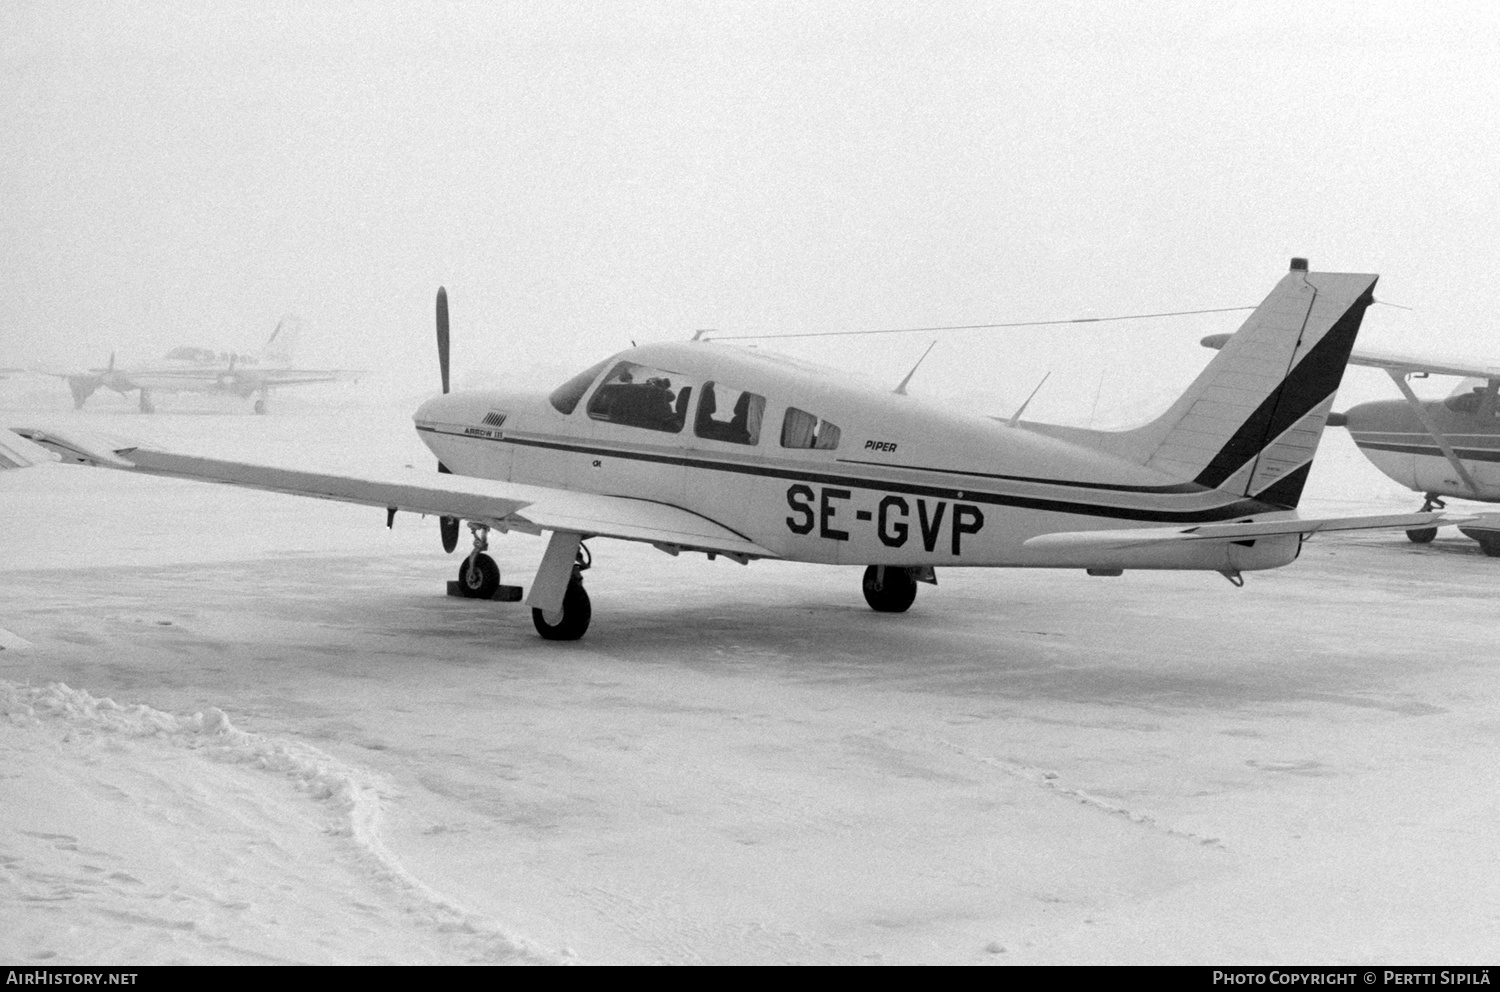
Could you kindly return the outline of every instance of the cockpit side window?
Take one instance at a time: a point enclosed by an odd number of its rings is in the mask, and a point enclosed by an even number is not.
[[[1478,411],[1482,400],[1484,391],[1483,387],[1477,387],[1471,392],[1450,397],[1445,403],[1446,407],[1453,411],[1461,413],[1474,413]]]
[[[740,391],[716,382],[707,382],[703,386],[695,423],[695,433],[700,438],[744,445],[756,445],[758,441],[766,402],[763,396],[746,391]]]
[[[838,427],[812,414],[793,407],[788,407],[784,418],[781,436],[781,447],[786,448],[833,450],[838,447],[841,432]]]
[[[562,414],[571,414],[589,387],[608,364],[608,358],[569,379],[552,393],[549,398],[552,405]]]
[[[694,387],[676,374],[626,361],[616,365],[594,393],[588,406],[588,415],[593,419],[633,427],[679,434],[684,425],[688,407]]]

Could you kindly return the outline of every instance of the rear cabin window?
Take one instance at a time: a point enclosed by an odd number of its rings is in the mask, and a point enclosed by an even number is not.
[[[638,428],[674,433],[681,432],[694,386],[672,373],[631,362],[622,362],[614,367],[595,392],[588,406],[588,414],[592,419]]]
[[[811,413],[789,406],[784,417],[781,435],[782,448],[833,450],[838,447],[841,429]]]
[[[737,390],[720,383],[708,382],[703,385],[695,423],[695,435],[700,438],[744,445],[754,445],[758,443],[766,399],[758,394]]]
[[[587,390],[607,365],[609,360],[607,359],[572,377],[554,391],[549,398],[552,405],[562,414],[571,414]]]

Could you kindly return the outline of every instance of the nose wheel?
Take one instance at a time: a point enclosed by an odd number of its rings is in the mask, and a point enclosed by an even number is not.
[[[457,584],[460,594],[466,598],[481,599],[492,599],[500,586],[500,572],[498,566],[491,557],[486,554],[488,527],[482,524],[469,523],[473,538],[473,549],[460,565]]]
[[[1439,529],[1434,528],[1423,528],[1409,529],[1405,532],[1409,540],[1414,543],[1421,544],[1431,543],[1437,535]],[[1418,512],[1426,513],[1436,509],[1446,509],[1445,504],[1439,496],[1430,493],[1425,496],[1424,503]]]

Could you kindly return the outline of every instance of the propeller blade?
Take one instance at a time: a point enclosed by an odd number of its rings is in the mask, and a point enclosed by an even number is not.
[[[436,331],[442,390],[443,394],[448,394],[450,390],[450,359],[449,317],[447,293],[445,287],[439,287],[436,300]],[[440,531],[443,549],[447,553],[453,553],[458,543],[460,522],[456,517],[444,516],[440,518]],[[440,461],[437,470],[442,474],[451,474],[450,470]]]
[[[441,516],[440,521],[440,530],[443,548],[446,553],[452,553],[456,547],[458,542],[460,521],[456,518],[451,516]],[[437,471],[441,474],[453,474],[440,460]]]
[[[447,294],[445,287],[440,287],[437,294],[436,307],[436,322],[438,351],[443,394],[449,393],[449,319]]]

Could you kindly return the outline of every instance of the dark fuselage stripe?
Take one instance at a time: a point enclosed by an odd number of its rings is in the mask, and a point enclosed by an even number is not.
[[[1363,450],[1375,450],[1435,457],[1447,460],[1441,449],[1434,445],[1415,445],[1374,442],[1364,442],[1356,440],[1357,446]],[[1459,448],[1454,448],[1455,453],[1460,460],[1490,462],[1500,462],[1500,450]]]
[[[862,460],[839,458],[838,463],[873,467],[888,470],[892,469],[950,475],[959,475],[973,478],[1050,485],[1073,488],[1128,493],[1159,494],[1210,493],[1214,491],[1210,488],[1190,482],[1158,486],[1137,486],[1109,483],[1096,483],[999,474],[981,473],[925,466],[912,466]]]
[[[1162,523],[1195,523],[1220,521],[1284,508],[1248,499],[1237,499],[1221,506],[1200,510],[1175,511],[1122,507],[979,491],[757,465],[508,437],[480,437],[419,426],[418,430],[473,441],[488,441],[589,455],[624,458],[632,460],[833,486],[870,489],[910,495],[991,505],[1000,505],[1088,516]]]

